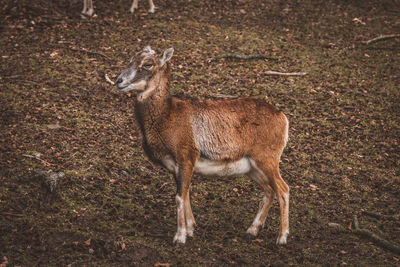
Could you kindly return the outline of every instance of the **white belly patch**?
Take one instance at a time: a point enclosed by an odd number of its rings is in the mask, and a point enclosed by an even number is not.
[[[213,161],[201,158],[196,162],[194,170],[195,173],[207,176],[211,175],[226,176],[238,175],[245,174],[249,172],[251,168],[250,160],[246,157],[245,157],[233,162],[229,162]]]
[[[194,169],[194,173],[206,176],[216,175],[221,176],[227,176],[240,175],[248,173],[251,169],[254,164],[254,161],[246,157],[244,157],[236,161],[230,162],[218,161],[214,161],[201,158],[197,160]],[[162,160],[163,164],[167,169],[173,173],[178,174],[178,167],[174,161],[171,157],[167,157]]]

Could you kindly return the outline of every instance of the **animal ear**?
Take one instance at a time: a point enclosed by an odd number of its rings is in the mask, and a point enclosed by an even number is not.
[[[151,52],[152,50],[150,46],[148,45],[145,47],[144,47],[143,51],[146,52]]]
[[[173,48],[169,48],[165,50],[162,57],[159,61],[160,65],[160,67],[163,67],[165,63],[171,59],[173,55],[174,51],[174,49]]]

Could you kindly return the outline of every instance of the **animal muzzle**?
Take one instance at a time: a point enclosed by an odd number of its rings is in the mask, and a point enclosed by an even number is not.
[[[136,71],[129,68],[127,68],[119,75],[115,83],[116,87],[121,90],[123,90],[128,87],[133,83],[137,73]]]

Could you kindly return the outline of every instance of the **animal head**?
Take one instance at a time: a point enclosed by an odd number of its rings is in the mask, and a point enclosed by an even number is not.
[[[157,73],[165,67],[167,62],[172,58],[174,50],[173,48],[166,49],[161,56],[152,50],[150,46],[146,46],[143,50],[137,53],[131,60],[127,68],[124,70],[122,72],[117,79],[116,84],[117,88],[124,92],[134,91],[139,92],[144,92],[149,89],[149,83],[155,75]]]

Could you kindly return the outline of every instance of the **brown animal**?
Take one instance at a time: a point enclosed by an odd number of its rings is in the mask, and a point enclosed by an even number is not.
[[[289,187],[280,176],[279,167],[280,158],[288,139],[288,121],[285,115],[269,104],[263,99],[253,99],[249,98],[237,99],[203,100],[185,98],[171,97],[169,90],[170,67],[168,61],[172,58],[174,49],[166,49],[161,57],[148,46],[134,56],[125,70],[121,73],[116,82],[116,86],[123,92],[134,91],[138,92],[135,104],[135,112],[143,137],[143,147],[145,152],[152,161],[166,168],[174,174],[177,186],[176,202],[177,206],[177,232],[172,241],[178,245],[185,244],[187,235],[192,237],[195,223],[189,199],[189,188],[193,174],[225,176],[246,174],[260,185],[264,192],[264,196],[252,225],[247,230],[247,234],[253,237],[257,235],[260,228],[264,226],[267,213],[275,197],[279,199],[281,222],[277,244],[286,244],[289,231]]]
[[[94,13],[93,0],[83,0],[83,8],[82,13],[81,11],[82,16],[87,16],[91,17]],[[129,10],[132,13],[134,13],[135,9],[139,8],[138,7],[138,0],[133,0],[132,4]],[[153,0],[148,0],[149,4],[149,13],[154,13],[156,8],[153,2]]]

